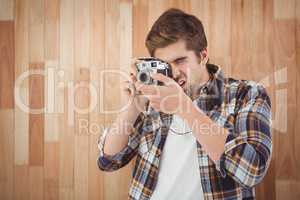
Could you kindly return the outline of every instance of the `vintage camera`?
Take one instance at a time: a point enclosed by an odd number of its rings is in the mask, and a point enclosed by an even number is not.
[[[143,83],[143,84],[152,85],[162,85],[164,84],[160,81],[155,80],[151,78],[150,73],[160,73],[164,75],[172,78],[172,72],[171,67],[168,63],[156,58],[150,57],[148,58],[140,58],[138,59],[136,64],[137,70],[137,80]]]

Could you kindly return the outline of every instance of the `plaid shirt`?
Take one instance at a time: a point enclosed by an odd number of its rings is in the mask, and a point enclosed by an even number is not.
[[[225,145],[225,149],[219,160],[216,163],[212,161],[199,142],[197,140],[197,147],[199,170],[204,197],[206,199],[255,199],[254,186],[261,181],[266,173],[271,159],[272,147],[271,124],[271,103],[266,91],[263,86],[253,81],[241,80],[236,80],[232,78],[225,78],[220,67],[208,63],[207,68],[212,78],[206,83],[201,85],[197,96],[192,101],[208,116],[216,123],[222,126],[228,130],[228,134]],[[172,115],[153,111],[148,115],[142,113],[138,116],[135,122],[133,131],[129,138],[128,145],[115,155],[104,155],[103,148],[106,133],[101,135],[98,145],[100,152],[97,162],[100,169],[106,171],[111,171],[116,170],[124,166],[135,156],[137,156],[134,168],[132,174],[132,180],[129,195],[129,199],[139,200],[150,199],[156,185],[158,176],[160,159],[172,119]]]

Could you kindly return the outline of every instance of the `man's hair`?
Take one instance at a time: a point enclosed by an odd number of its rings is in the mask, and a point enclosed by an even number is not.
[[[186,43],[186,48],[195,52],[197,56],[201,56],[198,54],[207,47],[207,41],[202,23],[198,18],[193,15],[188,14],[179,9],[171,8],[163,13],[155,22],[152,27],[146,38],[146,46],[151,56],[153,57],[156,49],[159,48],[163,48],[180,40],[184,40]]]

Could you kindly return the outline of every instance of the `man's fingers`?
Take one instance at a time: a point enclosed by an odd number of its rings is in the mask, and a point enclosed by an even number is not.
[[[155,103],[160,103],[161,100],[160,97],[155,96],[157,95],[144,95],[143,93],[143,96],[147,98],[150,102]]]
[[[137,63],[138,62],[136,58],[132,58],[131,63],[130,74],[133,74],[135,77],[137,73],[136,65]]]
[[[136,76],[135,74],[131,73],[130,72],[130,77],[133,82],[136,82],[137,81]]]
[[[173,78],[172,80],[171,78],[164,75],[160,73],[152,73],[151,76],[153,79],[160,81],[166,84],[166,85],[172,82],[173,82]]]
[[[137,71],[135,65],[132,65],[130,69],[130,74],[134,75],[135,77],[137,73]]]
[[[157,86],[149,85],[141,84],[140,82],[136,82],[135,85],[136,89],[146,95],[155,95],[159,94],[159,88]]]
[[[161,110],[160,109],[160,102],[150,101],[149,99],[149,106],[153,108],[157,111]]]
[[[130,94],[133,94],[135,92],[135,88],[133,83],[129,81],[124,81],[123,84],[123,90],[126,91],[130,92]]]

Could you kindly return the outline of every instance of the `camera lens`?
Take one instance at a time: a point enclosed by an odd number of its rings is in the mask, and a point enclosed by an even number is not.
[[[147,73],[143,72],[145,73],[140,73],[139,76],[139,80],[144,83],[147,83],[149,81],[149,77]]]

